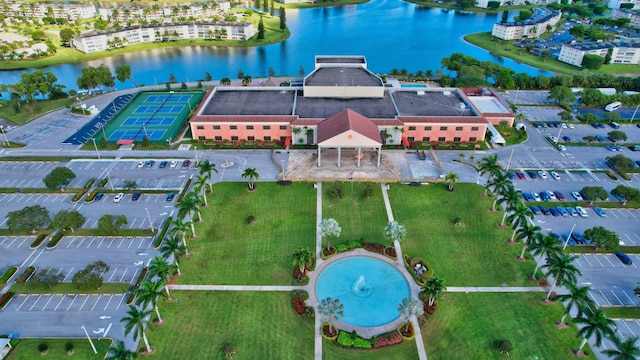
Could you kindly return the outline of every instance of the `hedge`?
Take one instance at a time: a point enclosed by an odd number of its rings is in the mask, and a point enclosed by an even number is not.
[[[154,244],[154,249],[158,249],[161,245],[164,238],[168,230],[168,229],[172,222],[172,217],[169,217],[165,222],[162,229],[156,238]]]
[[[34,266],[30,266],[17,278],[16,283],[24,283],[28,281],[34,273],[36,269]]]
[[[193,179],[188,179],[186,184],[181,192],[179,197],[176,202],[176,204],[179,204],[182,198],[183,197],[184,197],[188,190],[191,184],[192,180]]]
[[[89,192],[87,193],[87,197],[85,198],[85,202],[88,203],[89,203],[93,202],[95,197],[98,193],[98,191],[92,191],[94,192]]]
[[[357,336],[353,339],[352,334],[341,330],[336,340],[338,344],[344,347],[348,347],[361,348],[368,349],[372,347],[371,341],[360,338],[362,337]]]
[[[98,187],[104,187],[108,182],[108,178],[104,178],[98,183]]]
[[[89,179],[86,183],[85,182],[84,188],[87,189],[91,187],[95,182],[97,180],[94,178]]]
[[[144,280],[149,270],[147,267],[143,268],[143,269],[136,282],[130,289],[130,291],[126,304],[129,305],[133,304],[135,300],[136,295],[136,291],[139,287],[140,283]]]
[[[37,248],[48,236],[48,234],[40,234],[36,239],[30,246],[31,249]]]
[[[85,193],[85,191],[80,191],[76,193],[72,200],[73,203],[75,203],[79,201]]]
[[[54,235],[47,245],[47,248],[54,248],[64,236],[64,233],[60,231]]]
[[[4,309],[6,306],[10,301],[14,295],[14,293],[12,292],[8,292],[0,296],[0,310]]]
[[[0,278],[0,284],[6,283],[18,270],[19,269],[17,266],[13,266],[5,271],[5,272]]]

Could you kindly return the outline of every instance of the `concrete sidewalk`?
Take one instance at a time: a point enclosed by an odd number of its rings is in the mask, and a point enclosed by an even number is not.
[[[446,292],[453,292],[462,293],[460,292],[469,293],[473,292],[482,293],[500,293],[523,292],[546,292],[546,289],[539,287],[447,287]]]

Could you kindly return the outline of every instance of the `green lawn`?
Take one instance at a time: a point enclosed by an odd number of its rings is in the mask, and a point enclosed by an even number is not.
[[[434,269],[436,276],[444,278],[448,286],[531,286],[526,278],[535,266],[533,261],[520,262],[515,259],[522,249],[522,244],[509,244],[505,241],[511,236],[511,228],[498,228],[503,212],[489,212],[494,198],[483,198],[483,187],[472,184],[455,184],[455,192],[448,192],[444,184],[410,187],[406,185],[392,184],[389,194],[395,220],[405,225],[408,234],[401,242],[404,253],[412,257],[423,257]],[[453,220],[457,217],[462,218],[462,226],[453,226]]]
[[[22,125],[50,111],[69,106],[72,100],[70,99],[58,99],[54,100],[37,100],[30,104],[23,104],[21,109],[18,113],[11,106],[7,105],[7,101],[0,102],[0,117],[7,119],[17,125]]]
[[[629,318],[640,319],[640,307],[623,307],[625,308],[619,307],[607,307],[603,309],[608,318]]]
[[[30,360],[42,358],[49,360],[66,360],[71,359],[75,360],[94,359],[104,359],[106,353],[111,345],[111,340],[108,339],[100,340],[93,339],[94,345],[98,351],[97,355],[93,353],[89,343],[86,339],[21,339],[18,344],[11,353],[7,360]],[[37,349],[40,343],[46,343],[48,346],[48,352],[46,356],[41,356]],[[70,357],[65,350],[65,346],[68,342],[72,343],[74,348],[74,354]]]
[[[289,293],[259,292],[183,292],[173,292],[174,302],[161,302],[160,311],[166,322],[161,326],[152,326],[148,334],[150,343],[156,350],[149,358],[166,360],[175,359],[224,359],[223,348],[229,343],[233,344],[236,350],[236,359],[313,359],[314,335],[313,325],[306,323],[292,310]]]
[[[472,359],[555,359],[576,359],[571,350],[579,347],[580,339],[576,338],[577,329],[571,328],[560,330],[555,327],[554,321],[559,321],[562,315],[562,308],[559,304],[543,305],[540,300],[544,295],[540,293],[522,293],[518,294],[504,293],[499,294],[491,293],[480,294],[448,293],[443,300],[439,301],[436,313],[428,322],[422,332],[429,360]],[[491,346],[495,340],[510,340],[513,346],[512,352],[508,356],[492,350]],[[587,346],[586,351],[591,352]]]
[[[80,293],[89,294],[98,293],[102,294],[113,293],[124,293],[128,291],[130,284],[108,283],[103,284],[100,289],[87,291],[78,289],[77,286],[72,283],[59,283],[50,289],[46,287],[33,286],[28,283],[21,283],[23,284],[14,283],[11,287],[11,291],[17,293],[27,293],[25,294],[34,293],[54,294],[65,293]],[[20,276],[21,272],[16,276]]]
[[[340,237],[331,241],[332,246],[350,241],[363,239],[365,242],[384,243],[389,243],[383,236],[384,227],[388,223],[388,219],[385,208],[380,185],[376,183],[369,183],[372,187],[373,193],[369,199],[363,197],[363,190],[367,184],[363,183],[343,183],[344,195],[343,199],[337,199],[329,195],[329,188],[333,185],[330,183],[323,183],[323,218],[334,218],[340,225],[342,229]]]
[[[415,341],[406,341],[400,344],[394,346],[370,350],[344,349],[338,346],[323,340],[323,359],[340,360],[338,359],[353,360],[376,360],[380,359],[389,360],[403,360],[418,359],[417,347]]]
[[[214,186],[215,193],[209,196],[209,207],[202,210],[204,221],[196,226],[197,239],[188,239],[188,248],[192,254],[190,258],[182,260],[182,267],[185,274],[178,281],[185,284],[284,285],[291,283],[293,267],[290,256],[301,246],[314,250],[315,246],[315,230],[316,192],[311,183],[298,183],[288,186],[281,186],[274,183],[256,183],[256,192],[247,192],[247,183],[241,183],[219,183]],[[255,216],[255,225],[249,225],[246,220],[249,215]]]

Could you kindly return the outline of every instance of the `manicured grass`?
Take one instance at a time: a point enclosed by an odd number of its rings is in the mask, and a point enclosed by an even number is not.
[[[171,294],[175,297],[173,302],[161,302],[160,307],[160,314],[166,322],[161,326],[151,325],[151,329],[147,332],[151,346],[155,347],[155,353],[148,358],[159,359],[224,359],[224,347],[230,343],[234,345],[237,359],[313,359],[314,350],[313,327],[305,322],[292,310],[289,293],[261,292],[219,292],[175,291]]]
[[[602,307],[607,317],[614,319],[623,318],[629,318],[640,319],[640,307],[612,307],[614,308],[608,307]]]
[[[401,242],[404,253],[412,257],[422,257],[433,267],[436,276],[444,278],[448,286],[531,286],[526,278],[535,266],[532,261],[520,262],[515,259],[522,249],[522,244],[509,244],[505,241],[511,236],[511,228],[498,228],[503,212],[489,212],[494,198],[483,198],[483,187],[472,184],[456,184],[453,192],[446,191],[446,185],[440,184],[416,187],[410,187],[406,185],[392,184],[389,195],[395,219],[406,227],[407,235]],[[462,225],[454,227],[453,222],[456,217],[462,218]]]
[[[11,106],[6,105],[6,101],[1,103],[6,106],[0,106],[0,117],[4,118],[18,125],[23,125],[36,118],[40,117],[41,115],[50,111],[69,106],[73,100],[69,99],[57,99],[55,100],[37,100],[33,103],[29,104],[22,104],[22,108],[20,112],[16,112]],[[2,64],[9,64],[9,61],[3,61]],[[4,66],[0,64],[0,68]]]
[[[209,196],[209,208],[202,208],[203,222],[196,225],[196,232],[199,237],[187,241],[188,249],[192,254],[190,258],[182,260],[182,267],[185,274],[178,282],[188,284],[283,285],[291,283],[293,268],[291,256],[301,246],[313,250],[315,246],[315,232],[316,192],[311,183],[295,183],[289,186],[282,186],[272,183],[257,183],[255,192],[247,192],[247,182],[239,183],[219,183],[214,185],[215,193]],[[255,216],[255,225],[249,225],[246,218],[250,215]]]
[[[444,299],[440,300],[436,312],[423,328],[423,337],[429,360],[473,359],[576,359],[571,350],[579,347],[580,339],[575,337],[577,330],[573,327],[561,330],[557,329],[553,322],[560,320],[563,310],[560,304],[543,305],[539,299],[544,298],[542,293],[447,293]],[[491,347],[495,340],[510,340],[513,348],[509,355],[494,351]],[[589,347],[584,347],[587,352],[592,353]]]
[[[128,291],[130,284],[110,283],[104,283],[100,289],[90,291],[80,290],[72,283],[59,283],[50,289],[46,287],[36,287],[32,286],[27,283],[19,284],[16,283],[11,286],[11,291],[18,294],[21,293],[44,293],[48,294],[71,293],[84,293],[88,294],[93,293],[124,293]]]
[[[326,359],[337,360],[341,359],[350,360],[376,360],[380,359],[391,360],[395,359],[399,360],[418,359],[418,354],[415,340],[409,341],[405,341],[402,343],[394,346],[369,350],[344,349],[338,346],[323,340],[323,358]]]
[[[338,0],[336,1],[321,1],[310,3],[303,3],[281,4],[277,4],[276,7],[282,6],[288,9],[293,8],[295,9],[300,8],[308,8],[329,7],[360,4],[368,2],[370,0]]]
[[[63,360],[71,359],[75,360],[94,359],[104,359],[106,353],[111,346],[112,341],[109,339],[101,339],[103,340],[92,339],[99,354],[94,354],[89,343],[86,339],[20,339],[18,344],[7,359],[10,360],[30,360],[43,358],[49,360]],[[43,357],[37,349],[40,343],[45,343],[49,346],[47,355]],[[74,352],[73,356],[68,356],[65,350],[65,345],[69,342],[73,344]]]
[[[371,197],[367,199],[363,195],[363,191],[367,183],[343,183],[344,195],[343,199],[337,199],[329,195],[329,190],[333,183],[323,183],[323,218],[334,218],[340,225],[342,229],[340,237],[331,239],[331,244],[336,245],[350,241],[363,239],[366,242],[370,242],[386,244],[391,244],[384,237],[383,233],[385,225],[388,223],[388,219],[385,208],[380,185],[377,183],[369,183],[373,190]]]

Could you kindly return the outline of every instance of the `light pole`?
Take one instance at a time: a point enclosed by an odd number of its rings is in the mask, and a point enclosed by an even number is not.
[[[4,129],[4,125],[0,125],[0,130],[4,136],[5,141],[7,146],[10,146],[10,143],[7,137],[6,132]]]
[[[94,146],[98,159],[101,159],[96,143],[95,139],[96,138],[92,137],[92,141],[94,145]]]
[[[516,95],[514,101],[514,105],[518,106],[517,105],[517,100],[519,93],[520,88],[518,87],[517,86]]]
[[[155,230],[152,223],[148,209],[149,208],[145,208],[146,214],[147,212],[148,220],[149,220],[152,233],[156,232],[155,231]]]
[[[635,117],[639,107],[640,107],[640,103],[639,105],[637,105],[631,118],[630,123],[632,123]]]
[[[101,124],[100,128],[101,128],[103,135],[104,139],[107,140],[108,140],[107,135],[106,137],[106,133],[104,129],[104,124]]]
[[[143,126],[143,131],[144,129],[145,136],[147,139],[148,140],[149,138],[147,132],[147,130],[145,124],[141,125]]]
[[[195,159],[196,165],[197,167],[199,163],[197,148],[197,146],[194,146]]]
[[[285,181],[286,173],[285,160],[283,159],[279,160],[281,161],[282,167],[282,174],[283,172],[282,180]]]
[[[515,148],[512,148],[512,149],[508,162],[506,169],[506,172],[510,171],[509,170],[512,159],[512,158]]]
[[[98,353],[87,331],[84,325],[82,325],[81,328],[83,329],[86,336],[89,342],[94,353],[95,354],[97,354]]]
[[[565,241],[563,248],[563,250],[565,250],[568,244],[569,239],[570,239],[574,229],[576,225],[575,223],[572,227],[570,232]]]
[[[113,183],[110,177],[110,170],[111,172],[110,168],[108,172],[107,171],[107,176],[108,182],[110,185],[112,191],[114,191],[114,188]]]

